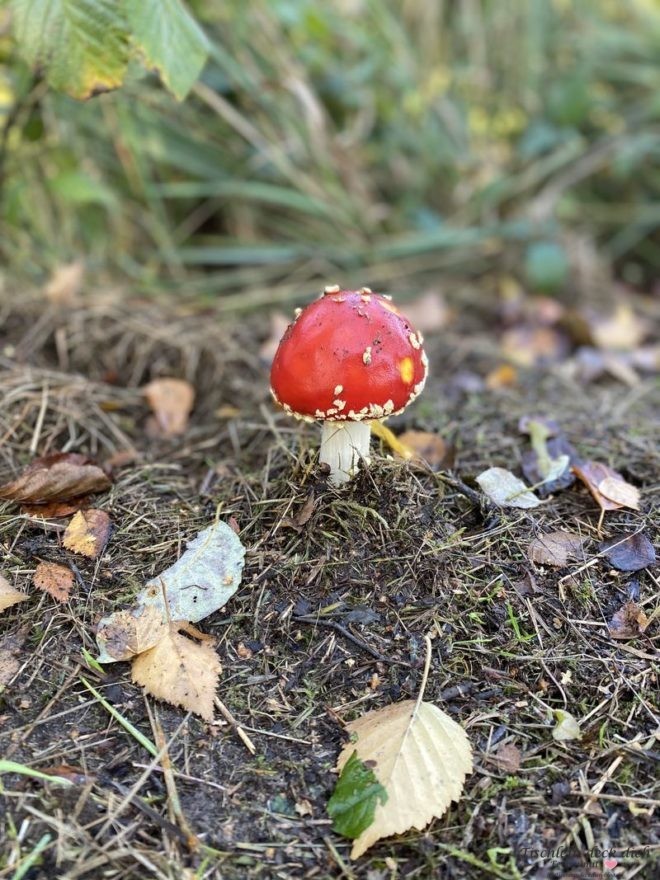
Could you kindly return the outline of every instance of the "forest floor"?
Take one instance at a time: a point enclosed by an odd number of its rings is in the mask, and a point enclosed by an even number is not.
[[[349,486],[335,491],[314,462],[320,431],[287,418],[270,403],[267,366],[259,352],[270,331],[265,312],[228,315],[219,306],[131,299],[114,292],[58,308],[36,293],[6,291],[0,299],[0,482],[10,480],[37,454],[78,450],[113,465],[113,486],[93,503],[109,513],[115,528],[105,553],[96,562],[64,551],[60,537],[67,520],[24,514],[11,502],[0,503],[1,570],[10,583],[30,593],[30,600],[5,610],[0,622],[0,757],[74,782],[64,787],[16,773],[0,775],[0,878],[139,880],[154,878],[365,878],[470,878],[651,877],[660,852],[658,821],[657,607],[658,591],[652,570],[619,572],[598,552],[601,540],[641,530],[654,539],[653,500],[659,484],[652,377],[610,371],[589,381],[576,366],[574,344],[551,363],[501,369],[504,320],[492,297],[462,294],[450,302],[455,319],[425,339],[432,375],[420,400],[387,425],[396,433],[411,428],[437,433],[451,446],[449,472],[398,460],[375,438],[371,464]],[[125,606],[148,579],[176,560],[188,540],[213,521],[218,509],[223,520],[234,519],[247,550],[243,582],[224,609],[199,624],[215,641],[223,668],[218,695],[256,748],[253,755],[221,713],[213,724],[144,696],[124,662],[96,669],[81,651],[96,657],[95,626],[102,616]],[[355,863],[349,859],[350,844],[333,833],[325,808],[336,779],[333,769],[344,737],[341,722],[419,693],[427,633],[433,637],[432,667],[425,695],[467,728],[476,762],[460,802],[425,829],[382,841]],[[598,534],[599,507],[581,482],[556,493],[535,509],[494,508],[479,491],[473,478],[490,465],[518,470],[529,439],[518,430],[519,418],[532,415],[555,418],[581,457],[609,464],[641,490],[641,509],[608,511]],[[179,438],[162,439],[147,430],[149,411],[139,387],[158,376],[180,376],[193,384],[198,395],[188,430]],[[561,529],[580,533],[581,553],[561,568],[530,562],[527,548],[536,535]],[[165,773],[122,720],[152,740],[163,725],[181,810],[202,846],[192,851],[167,791]],[[31,585],[35,566],[44,559],[72,565],[77,581],[69,602],[60,604]],[[645,631],[627,639],[613,638],[607,625],[627,600],[634,600],[651,621]],[[554,710],[568,710],[581,722],[582,738],[559,743],[552,736]],[[606,864],[597,848],[616,851]]]

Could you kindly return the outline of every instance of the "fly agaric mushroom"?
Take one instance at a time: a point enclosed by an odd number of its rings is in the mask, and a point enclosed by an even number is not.
[[[323,421],[320,461],[330,466],[330,482],[339,485],[349,480],[357,468],[360,460],[368,458],[371,422],[401,413],[422,391],[427,375],[428,361],[422,347],[422,338],[386,296],[375,294],[367,287],[358,291],[342,290],[337,285],[326,288],[322,297],[297,312],[295,319],[286,330],[273,360],[271,372],[271,392],[276,402],[289,414],[306,421]]]

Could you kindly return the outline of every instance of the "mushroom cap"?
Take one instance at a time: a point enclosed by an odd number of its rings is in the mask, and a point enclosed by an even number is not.
[[[374,420],[401,412],[422,390],[427,374],[428,361],[422,347],[422,338],[388,298],[364,288],[359,291],[342,290],[328,287],[324,295],[301,310],[285,332],[273,361],[271,372],[271,391],[275,400],[289,413],[308,420]]]

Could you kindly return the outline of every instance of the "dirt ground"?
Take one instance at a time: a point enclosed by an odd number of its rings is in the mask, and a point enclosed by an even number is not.
[[[656,387],[648,377],[631,387],[610,376],[585,384],[566,365],[521,368],[515,386],[487,390],[481,379],[502,362],[487,297],[461,298],[453,325],[426,338],[432,376],[421,399],[388,426],[438,432],[455,447],[450,474],[396,460],[375,440],[372,465],[347,487],[334,491],[314,463],[320,432],[275,410],[268,396],[268,370],[257,353],[269,330],[265,313],[226,316],[216,307],[128,299],[114,292],[66,309],[47,305],[39,294],[7,290],[0,301],[0,479],[11,479],[36,453],[81,450],[104,463],[123,450],[137,451],[115,467],[113,488],[94,502],[112,517],[115,529],[103,558],[94,563],[66,552],[59,543],[66,520],[31,518],[7,501],[0,506],[1,568],[10,582],[31,592],[30,601],[9,609],[0,617],[0,650],[14,662],[0,695],[0,756],[40,770],[65,770],[76,783],[67,789],[11,772],[0,777],[4,832],[0,852],[0,878],[229,878],[534,878],[605,876],[651,878],[660,850],[658,811],[657,616],[637,639],[612,640],[606,624],[630,596],[652,617],[659,595],[652,570],[626,575],[597,557],[599,510],[584,487],[575,484],[533,510],[497,509],[481,501],[473,477],[490,465],[517,469],[528,441],[517,429],[521,415],[546,415],[557,419],[580,455],[610,464],[642,490],[642,510],[608,512],[601,537],[639,529],[656,538],[651,515],[657,486]],[[175,560],[188,540],[213,520],[219,505],[222,519],[235,518],[248,553],[242,585],[226,607],[199,625],[215,637],[223,668],[219,696],[257,748],[253,756],[222,715],[213,725],[142,696],[125,662],[106,666],[103,674],[89,666],[81,650],[96,656],[94,628],[100,617],[127,604],[146,581]],[[433,635],[432,669],[425,695],[465,726],[475,749],[475,767],[460,802],[426,829],[383,841],[353,864],[348,843],[333,833],[324,807],[336,781],[332,770],[343,738],[341,721],[417,694],[423,669],[425,633]],[[149,411],[138,389],[156,375],[188,378],[198,390],[189,432],[175,441],[152,438],[145,429]],[[586,537],[584,556],[562,569],[532,564],[526,550],[534,536],[562,526]],[[182,813],[204,845],[191,853],[167,795],[164,773],[119,717],[153,740],[159,722],[166,733]],[[75,565],[77,585],[70,602],[60,605],[31,586],[31,574],[42,559]],[[581,721],[583,738],[561,744],[551,737],[554,709],[567,709]],[[628,850],[608,874],[594,848]],[[313,514],[302,526],[294,520],[313,493]],[[112,716],[84,683],[88,682],[117,712]]]

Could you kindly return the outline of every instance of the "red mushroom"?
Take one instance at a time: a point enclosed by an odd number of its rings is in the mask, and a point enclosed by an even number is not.
[[[326,286],[323,296],[299,311],[285,332],[273,361],[271,372],[271,392],[276,402],[289,414],[307,421],[321,420],[323,424],[320,460],[330,466],[330,480],[335,486],[348,481],[357,468],[360,459],[368,457],[371,422],[402,412],[420,393],[426,380],[428,361],[422,347],[422,337],[386,296],[375,294],[368,288],[352,291]]]

